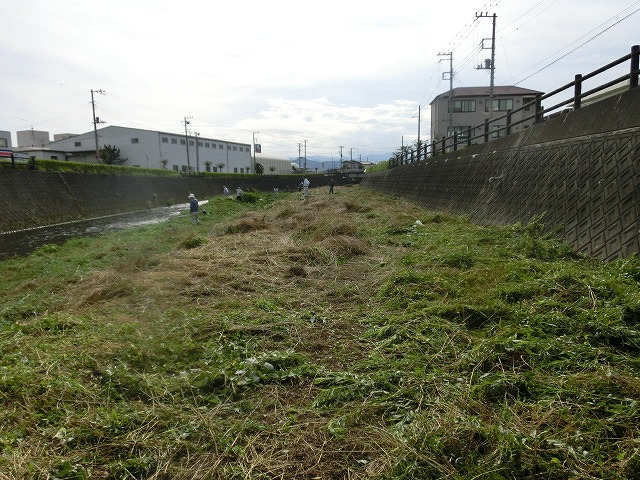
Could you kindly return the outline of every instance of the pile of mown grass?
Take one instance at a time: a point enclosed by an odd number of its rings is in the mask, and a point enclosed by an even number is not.
[[[0,262],[0,417],[0,478],[310,479],[545,478],[638,478],[640,439],[638,423],[640,323],[640,261],[634,258],[606,265],[574,254],[562,243],[544,236],[539,222],[505,228],[483,227],[423,210],[399,200],[354,187],[337,189],[334,196],[315,190],[306,203],[291,195],[265,196],[252,205],[221,198],[211,199],[199,226],[190,225],[188,215],[160,224],[44,248],[26,258]]]

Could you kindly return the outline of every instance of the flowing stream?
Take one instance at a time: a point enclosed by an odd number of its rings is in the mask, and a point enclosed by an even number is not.
[[[157,223],[182,214],[189,209],[189,204],[179,204],[168,207],[162,207],[120,214],[116,214],[89,219],[62,223],[8,232],[0,233],[0,261],[15,256],[22,256],[27,255],[39,247],[48,244],[60,244],[74,237],[90,236],[110,231]],[[200,206],[208,202],[201,201]]]

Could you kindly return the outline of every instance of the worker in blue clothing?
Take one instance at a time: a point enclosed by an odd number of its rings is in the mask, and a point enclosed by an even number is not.
[[[198,224],[199,222],[198,216],[199,204],[197,199],[196,199],[194,194],[189,194],[189,204],[190,210],[191,220],[193,224]]]

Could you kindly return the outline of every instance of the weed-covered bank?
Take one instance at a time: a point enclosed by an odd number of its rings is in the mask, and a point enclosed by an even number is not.
[[[317,188],[306,203],[296,195],[264,196],[245,203],[213,197],[195,226],[185,214],[166,223],[45,247],[28,257],[0,262],[0,478],[117,479],[314,479],[540,479],[639,478],[640,262],[635,258],[606,265],[574,254],[564,245],[542,235],[539,223],[492,229],[429,212],[393,198],[355,187],[337,188],[335,196]]]

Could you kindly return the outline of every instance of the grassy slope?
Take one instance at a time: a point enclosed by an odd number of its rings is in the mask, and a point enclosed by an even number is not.
[[[299,479],[544,478],[640,478],[639,381],[640,263],[636,258],[607,265],[573,255],[566,246],[542,236],[538,224],[491,229],[422,210],[412,205],[357,188],[339,188],[333,197],[316,189],[307,203],[288,195],[251,205],[213,198],[199,226],[193,227],[186,216],[158,225],[72,241],[62,247],[45,247],[28,258],[0,262],[0,478],[150,478]]]

